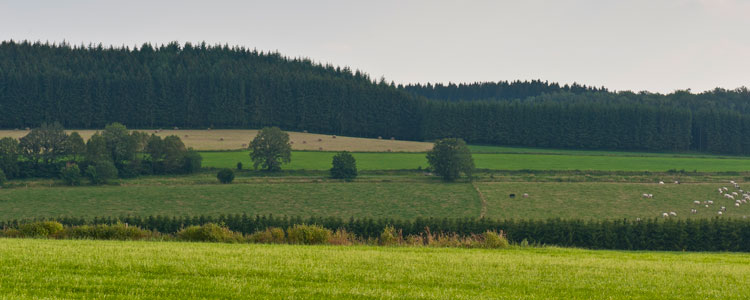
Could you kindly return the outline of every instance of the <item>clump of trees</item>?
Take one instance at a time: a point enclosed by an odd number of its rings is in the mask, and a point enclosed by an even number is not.
[[[87,142],[76,132],[67,134],[60,123],[43,123],[40,127],[32,129],[27,135],[17,140],[8,137],[0,139],[0,169],[9,179],[34,177],[49,178],[60,177],[67,185],[79,185],[83,176],[87,177],[93,184],[103,184],[117,178],[128,178],[146,174],[167,174],[192,173],[200,170],[202,158],[195,150],[187,149],[178,136],[171,136],[163,138],[137,131],[130,132],[123,124],[115,123],[107,125],[103,131],[95,133]]]
[[[289,135],[277,127],[265,127],[259,131],[255,138],[251,141],[249,146],[251,151],[250,155],[255,170],[259,167],[266,171],[280,171],[282,164],[291,162],[291,145]]]
[[[357,173],[356,161],[354,157],[348,151],[344,151],[337,154],[333,157],[332,163],[332,167],[330,170],[331,177],[338,179],[343,179],[347,181],[350,181],[356,178],[358,174]]]
[[[471,153],[466,144],[462,139],[452,138],[446,138],[435,142],[432,150],[427,153],[427,160],[433,172],[442,177],[446,181],[455,181],[463,174],[471,179],[475,166]]]
[[[232,183],[235,177],[234,171],[230,169],[226,168],[221,170],[217,173],[217,179],[223,184],[228,184]]]

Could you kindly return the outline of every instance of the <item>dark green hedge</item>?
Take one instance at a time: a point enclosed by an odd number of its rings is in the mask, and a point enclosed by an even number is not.
[[[545,220],[502,220],[480,219],[417,218],[413,220],[381,219],[302,218],[297,217],[255,216],[235,214],[235,215],[180,217],[153,216],[145,217],[95,218],[91,219],[77,218],[54,218],[65,225],[81,225],[114,224],[118,221],[150,230],[172,234],[187,226],[211,223],[223,223],[233,231],[248,234],[271,227],[287,228],[296,224],[316,224],[332,230],[343,228],[363,238],[378,237],[388,224],[403,231],[404,235],[424,233],[427,228],[432,232],[456,233],[462,235],[483,233],[488,230],[503,230],[511,242],[519,243],[526,239],[529,243],[595,249],[683,251],[731,251],[750,252],[750,220],[724,218],[673,220],[652,219],[639,221],[629,220],[606,220],[594,221],[553,219]],[[19,224],[27,223],[33,220],[0,221],[0,226],[17,228]]]

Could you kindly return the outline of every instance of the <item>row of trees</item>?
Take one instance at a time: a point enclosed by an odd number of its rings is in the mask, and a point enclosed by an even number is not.
[[[735,251],[750,252],[750,222],[742,220],[725,218],[703,219],[668,220],[653,219],[638,221],[620,219],[616,220],[564,220],[560,219],[532,220],[457,219],[453,218],[417,218],[412,220],[390,219],[345,219],[334,217],[315,217],[305,218],[297,217],[259,216],[232,214],[233,215],[184,217],[154,216],[145,217],[133,216],[117,218],[57,218],[56,220],[67,226],[124,223],[159,232],[173,234],[185,227],[210,223],[222,223],[233,231],[249,234],[273,227],[280,228],[288,228],[297,225],[318,225],[331,230],[343,229],[362,238],[378,238],[387,226],[391,226],[404,235],[419,235],[428,230],[433,233],[455,233],[460,235],[479,234],[489,231],[503,231],[510,242],[549,245],[595,249],[685,251]],[[31,220],[7,220],[0,223],[0,227],[18,228],[20,224],[27,223]]]
[[[47,178],[60,177],[72,185],[78,184],[82,175],[88,176],[93,183],[103,183],[110,179],[118,177],[133,177],[143,174],[160,174],[191,173],[201,169],[201,156],[195,151],[187,149],[178,136],[170,136],[165,138],[136,131],[131,132],[123,124],[115,123],[107,125],[103,131],[96,133],[85,142],[78,132],[66,133],[61,123],[43,123],[40,127],[32,129],[27,135],[17,140],[9,137],[0,139],[0,169],[7,178],[45,177]]]
[[[679,91],[666,95],[645,93],[615,92],[579,85],[564,86],[540,81],[483,83],[456,85],[398,86],[375,80],[358,71],[314,63],[308,59],[293,59],[239,47],[197,45],[172,43],[158,47],[147,44],[134,49],[93,46],[54,45],[11,41],[0,44],[0,128],[22,128],[56,120],[70,128],[99,128],[112,121],[138,128],[178,127],[197,128],[255,128],[275,125],[284,129],[366,137],[388,136],[411,140],[429,140],[446,137],[459,137],[470,143],[569,148],[668,151],[700,151],[734,154],[750,154],[750,143],[741,137],[750,135],[750,92],[746,89],[716,90],[699,94]]]

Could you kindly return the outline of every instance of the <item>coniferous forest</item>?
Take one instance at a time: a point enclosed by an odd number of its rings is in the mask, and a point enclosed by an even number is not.
[[[43,122],[59,122],[68,129],[101,128],[112,122],[119,122],[131,128],[256,128],[278,125],[281,129],[366,137],[384,136],[410,140],[430,140],[446,137],[460,137],[471,143],[519,146],[590,149],[663,151],[692,151],[746,155],[750,152],[750,116],[750,92],[745,88],[730,90],[719,89],[697,94],[682,90],[667,94],[615,92],[602,88],[531,81],[436,85],[396,85],[372,78],[360,71],[320,64],[304,58],[288,58],[281,55],[238,47],[170,43],[156,47],[148,44],[136,48],[69,45],[5,41],[0,46],[0,128],[8,129],[40,126]]]

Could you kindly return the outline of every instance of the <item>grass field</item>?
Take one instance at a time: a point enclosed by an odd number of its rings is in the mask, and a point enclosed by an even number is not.
[[[386,217],[410,219],[417,217],[479,217],[484,209],[486,217],[501,219],[583,218],[588,219],[647,218],[660,217],[663,212],[676,212],[679,218],[714,218],[722,205],[728,208],[722,217],[750,217],[750,203],[735,208],[733,201],[720,197],[716,190],[722,183],[692,183],[674,184],[591,182],[478,182],[474,183],[484,198],[484,203],[471,183],[459,183],[445,184],[433,179],[414,177],[391,177],[364,179],[360,182],[346,183],[328,180],[318,182],[310,178],[265,178],[239,177],[233,185],[216,185],[216,179],[207,175],[166,179],[155,177],[123,181],[121,186],[46,187],[38,186],[0,189],[0,219],[67,216],[178,215],[213,215],[237,213],[287,215],[293,216]],[[714,204],[708,207],[692,204],[696,201],[713,200]],[[641,198],[643,193],[654,194],[654,199]],[[692,208],[699,209],[697,214],[689,213]],[[519,197],[528,192],[529,198]],[[516,194],[515,199],[508,196],[512,193]]]
[[[560,154],[517,154],[479,153],[473,155],[476,167],[481,169],[504,170],[587,170],[610,171],[643,171],[662,172],[670,170],[679,170],[705,172],[745,172],[750,170],[750,159],[740,158],[720,158],[637,156],[574,155]],[[392,170],[426,168],[428,164],[424,153],[353,153],[359,170]],[[294,151],[292,155],[292,162],[282,168],[293,170],[329,170],[334,152],[302,151]],[[242,162],[244,166],[252,167],[248,151],[229,151],[225,152],[201,152],[204,167],[223,168],[234,168],[238,162]]]
[[[50,187],[0,189],[0,219],[65,216],[88,216],[159,215],[173,216],[206,214],[211,215],[238,213],[308,216],[369,217],[385,217],[414,218],[418,216],[449,217],[472,217],[480,215],[481,202],[469,184],[413,183],[388,182],[372,183],[351,183],[329,182],[324,183],[271,183],[223,185],[217,184],[187,185],[142,185],[86,187]]]
[[[303,298],[340,299],[400,298],[407,299],[713,299],[747,299],[750,295],[750,255],[733,253],[691,253],[598,251],[552,248],[528,248],[496,250],[434,248],[412,248],[264,245],[157,242],[127,242],[18,239],[0,239],[0,294],[9,299],[70,299],[74,298],[145,299],[280,299]]]
[[[385,152],[389,150],[393,152],[425,152],[432,148],[432,143],[408,141],[390,140],[390,137],[383,137],[383,140],[351,137],[345,137],[326,135],[296,132],[288,132],[294,150],[353,151]],[[258,130],[150,130],[141,130],[164,137],[171,135],[175,135],[181,138],[186,145],[197,150],[229,150],[244,149],[257,134]],[[25,130],[0,130],[0,138],[5,137],[21,138],[29,132]],[[68,132],[77,131],[86,140],[97,131],[95,130],[68,130]]]

